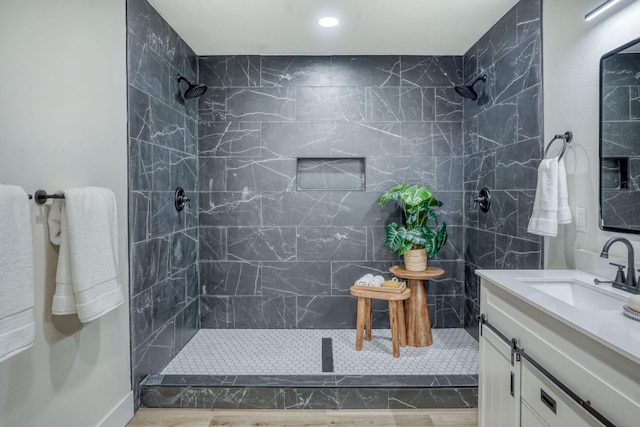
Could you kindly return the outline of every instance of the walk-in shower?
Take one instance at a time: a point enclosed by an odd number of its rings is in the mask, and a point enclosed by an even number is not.
[[[518,222],[527,212],[535,185],[535,169],[520,165],[535,152],[541,131],[540,106],[539,61],[532,61],[527,81],[516,80],[509,65],[540,39],[539,8],[522,2],[464,55],[427,56],[397,55],[324,56],[228,55],[199,56],[167,25],[159,26],[162,17],[144,0],[129,9],[129,107],[130,161],[129,165],[132,358],[134,385],[138,405],[149,407],[289,409],[390,409],[476,406],[477,400],[479,282],[474,270],[498,268],[538,268],[542,244],[530,238]],[[428,185],[443,201],[442,219],[446,222],[450,241],[428,264],[445,270],[445,276],[426,284],[428,310],[435,340],[430,347],[402,347],[400,358],[393,358],[386,301],[373,305],[373,339],[356,352],[356,300],[348,291],[353,282],[366,273],[391,278],[390,268],[403,262],[385,247],[386,225],[402,219],[400,211],[378,205],[380,194],[400,182]],[[485,185],[495,189],[493,216],[471,209],[466,201]],[[523,41],[509,39],[502,50],[493,51],[491,45],[506,27],[528,29]],[[193,201],[180,212],[174,209],[174,190],[179,185]],[[170,49],[163,49],[156,40],[168,40]]]

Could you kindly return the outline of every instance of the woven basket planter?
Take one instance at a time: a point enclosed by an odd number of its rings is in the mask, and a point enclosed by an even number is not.
[[[427,254],[426,249],[412,249],[404,254],[404,259],[405,269],[409,271],[422,271],[426,270],[427,264]]]

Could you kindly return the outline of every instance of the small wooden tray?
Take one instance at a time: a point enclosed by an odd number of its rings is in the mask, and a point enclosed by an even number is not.
[[[406,289],[406,285],[404,285],[398,288],[377,287],[361,285],[353,285],[352,288],[356,290],[371,291],[386,293],[401,293]]]

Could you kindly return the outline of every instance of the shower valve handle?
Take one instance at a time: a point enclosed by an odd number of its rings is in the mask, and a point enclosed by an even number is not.
[[[474,203],[481,204],[485,203],[485,202],[487,198],[484,196],[480,196],[474,199]]]
[[[189,208],[191,208],[191,198],[186,196],[186,194],[183,188],[181,187],[177,187],[175,194],[174,201],[174,205],[177,211],[182,211],[187,204]]]
[[[486,213],[489,209],[491,204],[491,196],[490,191],[487,187],[483,187],[480,191],[477,197],[473,199],[474,205],[477,204],[482,212]]]

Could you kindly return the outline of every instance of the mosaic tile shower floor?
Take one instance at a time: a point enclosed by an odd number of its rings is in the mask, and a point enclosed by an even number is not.
[[[389,329],[372,330],[372,341],[365,341],[361,352],[355,351],[355,330],[295,330],[201,329],[163,371],[162,375],[478,375],[478,343],[463,329],[433,329],[433,345],[425,348],[401,347],[401,358],[393,359]],[[333,372],[322,372],[322,338],[332,338]]]

